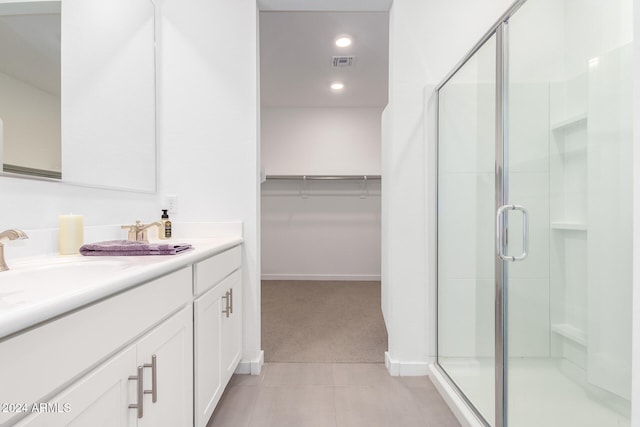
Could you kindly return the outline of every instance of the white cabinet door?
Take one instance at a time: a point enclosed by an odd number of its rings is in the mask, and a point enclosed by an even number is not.
[[[189,426],[193,425],[193,326],[192,307],[188,306],[155,328],[137,343],[137,366],[145,366],[144,373],[144,389],[150,391],[144,395],[144,416],[138,420],[138,427],[164,427]],[[156,371],[155,390],[153,377],[153,361],[155,355]],[[153,391],[155,391],[156,401],[154,402],[154,396]]]
[[[159,325],[137,342],[103,364],[50,401],[42,405],[41,412],[32,414],[16,425],[23,427],[92,426],[117,427],[172,427],[193,425],[193,376],[192,307],[188,306]],[[129,379],[140,371],[137,367],[142,367],[143,378],[142,417],[138,419],[138,410],[128,407],[132,404],[138,404],[137,380]],[[155,382],[153,362],[155,358]]]
[[[222,318],[221,339],[221,360],[222,380],[225,385],[229,380],[234,372],[239,362],[242,355],[242,280],[241,271],[237,270],[222,283],[225,289],[229,290],[229,305],[231,309],[229,315],[223,314]]]
[[[226,293],[229,289],[222,286],[216,286],[194,301],[194,309],[195,341],[194,345],[195,357],[195,413],[196,427],[204,427],[210,419],[224,389],[224,385],[221,376],[220,354],[221,344],[221,331],[222,311],[226,306]]]
[[[210,418],[229,380],[240,360],[242,352],[242,302],[241,271],[237,270],[218,285],[194,301],[195,323],[195,411],[196,427],[204,427]]]
[[[125,427],[136,425],[136,409],[129,409],[129,404],[135,403],[135,381],[129,381],[129,375],[135,375],[136,369],[136,350],[135,345],[127,348],[73,385],[46,403],[38,406],[39,412],[35,412],[15,425],[22,427],[58,427],[67,426],[82,427],[86,426]]]

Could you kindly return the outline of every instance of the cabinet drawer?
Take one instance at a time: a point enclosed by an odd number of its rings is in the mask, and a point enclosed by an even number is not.
[[[43,402],[104,360],[191,300],[191,267],[180,270],[64,316],[41,326],[0,343],[0,376],[2,383],[0,390],[0,402]],[[0,426],[4,426],[16,414],[0,413]]]
[[[237,246],[206,260],[195,264],[195,282],[194,295],[200,295],[217,284],[226,277],[241,266],[241,246]]]

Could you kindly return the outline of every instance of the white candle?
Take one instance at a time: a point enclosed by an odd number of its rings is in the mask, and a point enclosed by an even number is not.
[[[83,215],[74,215],[70,214],[68,215],[59,215],[59,253],[63,255],[76,254],[79,252],[79,248],[84,244],[84,234]]]

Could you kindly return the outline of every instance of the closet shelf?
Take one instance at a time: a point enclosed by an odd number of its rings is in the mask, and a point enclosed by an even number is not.
[[[553,324],[550,329],[555,333],[574,342],[586,347],[587,345],[587,334],[582,330],[572,325],[565,323],[561,324]]]
[[[557,230],[562,230],[583,231],[587,231],[587,224],[582,222],[557,221],[559,222],[551,222],[551,228]]]
[[[306,198],[313,196],[347,196],[351,197],[356,196],[364,199],[370,196],[375,197],[380,197],[381,175],[266,175],[261,188],[261,196],[292,196]]]
[[[332,181],[345,180],[380,180],[382,175],[267,175],[266,178],[268,180],[328,180]]]
[[[565,119],[551,124],[551,130],[556,131],[563,130],[573,125],[582,124],[582,121],[586,123],[587,119],[587,114],[588,113],[585,112],[569,117]]]

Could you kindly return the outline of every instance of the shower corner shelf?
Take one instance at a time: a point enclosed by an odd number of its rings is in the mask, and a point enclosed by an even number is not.
[[[583,222],[565,221],[556,221],[551,223],[551,229],[558,230],[581,231],[587,231],[587,224]]]
[[[571,116],[563,120],[555,122],[551,124],[551,129],[554,131],[558,131],[563,130],[571,126],[580,124],[587,121],[587,112],[583,112],[572,116]]]
[[[587,346],[587,334],[582,330],[576,327],[566,323],[559,324],[553,324],[550,329],[555,333],[563,337],[581,345],[585,347]]]

